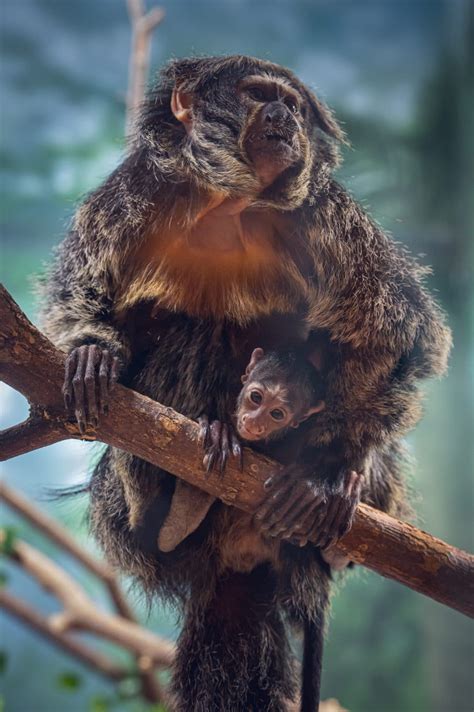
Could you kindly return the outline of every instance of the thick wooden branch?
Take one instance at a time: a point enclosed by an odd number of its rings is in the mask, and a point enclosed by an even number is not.
[[[5,458],[11,458],[57,442],[66,439],[69,435],[60,421],[52,420],[48,420],[38,415],[32,415],[28,419],[21,423],[6,429],[0,432],[0,451]]]
[[[91,440],[96,439],[130,452],[168,471],[230,504],[252,513],[265,496],[263,483],[279,465],[249,449],[245,451],[243,473],[231,462],[223,476],[216,474],[207,475],[202,466],[202,454],[197,443],[198,428],[195,423],[166,407],[118,384],[111,397],[109,416],[104,416],[97,430],[88,430],[84,437]],[[359,505],[352,531],[340,543],[340,548],[356,562],[376,571],[465,614],[474,617],[474,556],[453,547],[413,527],[364,505]],[[65,418],[61,390],[64,374],[64,356],[28,320],[5,289],[0,288],[0,342],[3,346],[0,357],[0,378],[27,396],[31,402],[41,407],[46,419],[55,418],[60,420],[69,437],[80,438],[79,429]]]

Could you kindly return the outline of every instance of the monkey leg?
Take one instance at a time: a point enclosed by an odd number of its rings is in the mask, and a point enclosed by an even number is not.
[[[158,546],[161,551],[166,552],[172,551],[186,538],[198,528],[208,513],[210,508],[215,501],[215,497],[181,480],[177,479],[169,511],[159,533],[158,540]]]
[[[200,601],[191,594],[183,630],[179,639],[174,674],[173,686],[176,697],[176,712],[283,712],[294,697],[295,691],[294,674],[289,645],[281,616],[275,604],[275,578],[268,565],[261,565],[248,574],[228,572],[218,580],[213,595],[202,596]]]
[[[82,433],[86,430],[87,424],[97,428],[99,420],[99,413],[107,413],[108,409],[109,394],[117,379],[120,365],[118,357],[114,356],[107,350],[95,344],[87,344],[73,349],[66,359],[63,392],[65,406],[68,411],[74,412],[79,428]]]
[[[237,461],[241,470],[243,466],[243,456],[241,443],[235,433],[232,425],[215,420],[210,423],[207,415],[202,415],[198,420],[200,427],[199,442],[203,447],[205,452],[203,460],[203,464],[209,474],[216,465],[222,474],[231,454]]]
[[[157,539],[170,508],[173,494],[175,478],[151,464],[131,456],[122,457],[123,453],[108,447],[95,468],[89,485],[90,499],[90,509],[89,520],[92,531],[110,563],[139,582],[150,600],[157,596],[166,601],[179,604],[188,597],[190,585],[200,590],[208,589],[215,577],[215,567],[208,539],[212,528],[204,524],[186,538],[186,546],[181,546],[178,552],[161,552],[158,548]],[[137,519],[130,516],[136,509]]]
[[[325,481],[318,481],[306,474],[304,467],[297,465],[289,465],[276,477],[269,478],[264,486],[272,492],[258,509],[255,516],[264,534],[268,536],[279,536],[298,543],[303,547],[309,539],[323,549],[332,546],[350,530],[355,510],[360,500],[363,476],[353,471],[346,471],[335,486]]]

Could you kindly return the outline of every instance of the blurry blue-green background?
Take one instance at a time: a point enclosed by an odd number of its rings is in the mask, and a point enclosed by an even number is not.
[[[469,0],[358,0],[296,0],[292,2],[239,0],[165,0],[166,19],[153,37],[153,67],[172,57],[192,54],[249,53],[287,65],[334,107],[354,146],[346,151],[340,177],[385,228],[435,269],[430,283],[448,314],[454,335],[454,348],[448,377],[427,387],[426,415],[408,443],[417,460],[413,483],[420,496],[416,506],[423,528],[459,547],[473,550],[472,429],[473,422],[472,273],[473,201],[473,7]],[[31,277],[40,273],[63,234],[79,197],[97,185],[119,161],[123,151],[124,104],[130,36],[125,0],[3,0],[1,7],[2,43],[1,79],[2,179],[2,280],[34,321],[36,309]],[[353,712],[467,712],[474,707],[472,672],[474,630],[468,619],[373,573],[355,572],[335,598],[324,670],[323,696],[334,696]],[[143,702],[116,701],[110,686],[7,617],[1,622],[1,679],[7,712],[48,712],[114,709],[144,710]],[[1,470],[8,482],[38,500],[44,486],[68,485],[86,479],[94,446],[70,441],[9,461]],[[87,588],[106,606],[106,594],[79,567],[3,507],[2,518],[87,583]],[[40,502],[90,549],[95,549],[84,522],[85,501],[64,504]],[[55,610],[55,602],[26,577],[4,564],[9,588],[45,611]],[[25,400],[5,386],[1,386],[2,427],[21,420],[26,414]],[[177,634],[170,612],[154,609],[148,619],[138,597],[132,599],[146,624],[165,635]],[[77,689],[68,689],[60,675],[71,670],[80,676]]]

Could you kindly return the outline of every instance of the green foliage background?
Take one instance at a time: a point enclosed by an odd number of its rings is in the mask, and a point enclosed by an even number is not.
[[[427,387],[426,416],[408,442],[417,461],[413,485],[420,496],[416,506],[423,527],[459,547],[473,549],[472,432],[473,417],[472,276],[473,199],[473,7],[469,0],[346,0],[260,0],[166,0],[167,17],[154,38],[154,66],[173,56],[237,52],[257,55],[290,66],[334,107],[352,142],[339,176],[385,228],[435,269],[431,284],[447,312],[455,337],[449,377]],[[2,44],[1,80],[2,174],[2,280],[34,320],[36,312],[31,277],[39,274],[63,234],[76,202],[116,165],[123,151],[124,106],[130,33],[124,0],[4,0],[1,6]],[[335,599],[325,664],[323,693],[337,698],[353,712],[468,712],[474,705],[472,673],[474,629],[465,618],[376,575],[361,571],[351,576]],[[133,679],[117,691],[5,616],[1,624],[0,674],[7,712],[145,710],[144,702],[134,699]],[[93,446],[70,441],[8,462],[2,472],[8,481],[37,500],[44,486],[68,485],[87,478]],[[104,592],[75,564],[3,507],[1,518],[80,578],[101,604],[108,605]],[[90,549],[95,547],[87,534],[84,500],[67,504],[41,503]],[[4,564],[0,582],[46,611],[53,611],[56,603],[21,573]],[[147,626],[174,637],[177,627],[169,611],[154,609],[148,617],[137,594],[130,594]],[[18,421],[27,413],[23,399],[6,387],[1,388],[2,427]]]

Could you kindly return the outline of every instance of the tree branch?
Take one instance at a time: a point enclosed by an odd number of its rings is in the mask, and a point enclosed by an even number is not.
[[[135,617],[122,592],[112,569],[105,563],[94,558],[74,540],[64,528],[53,519],[45,514],[17,492],[4,483],[0,483],[0,498],[18,513],[45,534],[77,560],[86,568],[104,582],[108,589],[115,606],[121,616],[135,623]],[[150,659],[145,656],[141,655],[136,658],[141,681],[144,698],[153,703],[163,700],[163,693],[154,675]]]
[[[247,448],[244,455],[244,473],[231,462],[223,476],[217,473],[207,474],[202,466],[202,453],[197,443],[198,427],[194,422],[148,398],[118,384],[111,395],[109,415],[103,417],[99,427],[86,432],[84,439],[99,440],[127,451],[160,467],[230,504],[251,513],[265,497],[263,482],[280,466]],[[339,543],[340,548],[354,561],[376,571],[467,615],[474,618],[474,556],[453,547],[413,527],[365,505],[359,505],[352,530]],[[3,347],[0,357],[0,378],[29,397],[32,402],[41,405],[46,418],[62,418],[70,437],[81,438],[77,425],[68,421],[63,408],[61,388],[64,376],[64,356],[28,320],[5,289],[0,287],[0,343]]]
[[[48,420],[37,415],[32,415],[22,423],[0,431],[0,451],[5,459],[14,457],[57,442],[68,438],[69,435],[62,422],[55,420]]]
[[[50,559],[37,549],[22,541],[15,539],[6,554],[40,583],[45,589],[49,591],[62,603],[64,610],[50,619],[50,625],[57,633],[62,634],[71,629],[77,629],[94,633],[115,643],[129,650],[139,657],[147,655],[158,667],[169,667],[173,661],[174,646],[136,624],[121,617],[101,611],[74,579]]]
[[[53,621],[40,615],[31,607],[14,597],[6,591],[0,589],[0,606],[10,614],[29,627],[69,654],[78,659],[93,670],[112,680],[119,681],[129,675],[127,669],[117,665],[107,657],[95,651],[88,646],[76,640],[71,636],[57,631]]]

